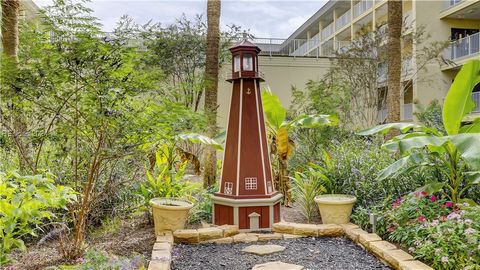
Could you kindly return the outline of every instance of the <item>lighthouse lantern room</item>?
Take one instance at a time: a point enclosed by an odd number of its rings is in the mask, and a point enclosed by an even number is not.
[[[258,54],[261,50],[246,38],[229,49],[232,54],[232,72],[227,81],[232,83],[232,92],[229,112],[225,147],[222,172],[220,180],[219,192],[215,193],[212,199],[214,205],[213,210],[214,223],[218,225],[228,224],[233,225],[238,225],[240,229],[248,231],[257,230],[270,230],[274,222],[280,221],[280,203],[282,195],[274,189],[271,169],[260,89],[260,83],[263,79],[258,69]]]

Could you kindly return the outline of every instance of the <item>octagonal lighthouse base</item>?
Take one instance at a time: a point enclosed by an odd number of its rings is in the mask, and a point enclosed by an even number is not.
[[[232,196],[226,196],[217,192],[216,194],[212,196],[213,208],[213,223],[216,225],[238,225],[241,231],[256,231],[265,230],[267,231],[272,229],[273,224],[280,221],[280,205],[283,194],[277,193],[268,197],[246,198],[236,198]]]

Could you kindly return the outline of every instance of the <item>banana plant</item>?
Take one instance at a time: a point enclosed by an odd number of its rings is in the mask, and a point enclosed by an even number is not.
[[[283,194],[283,201],[284,205],[290,207],[292,203],[288,166],[288,160],[292,155],[295,147],[294,142],[290,135],[293,130],[303,128],[316,128],[328,125],[334,125],[338,123],[338,119],[334,116],[328,115],[301,115],[290,121],[287,120],[287,115],[286,110],[282,105],[278,97],[267,88],[262,93],[262,103],[265,116],[270,148],[270,155],[272,159],[273,175],[275,188]]]
[[[378,126],[359,132],[360,135],[386,134],[392,129],[399,129],[401,134],[386,142],[383,147],[393,152],[399,152],[403,157],[381,171],[378,176],[379,180],[397,176],[419,167],[424,166],[433,167],[448,180],[429,183],[421,189],[430,193],[443,192],[453,203],[462,202],[475,203],[462,197],[473,185],[480,185],[480,118],[475,119],[469,123],[464,123],[465,116],[469,115],[476,106],[472,98],[472,92],[475,86],[480,83],[480,60],[473,60],[466,63],[457,74],[445,99],[442,110],[443,122],[447,134],[421,125],[409,123],[391,123]],[[417,151],[422,148],[426,151]]]

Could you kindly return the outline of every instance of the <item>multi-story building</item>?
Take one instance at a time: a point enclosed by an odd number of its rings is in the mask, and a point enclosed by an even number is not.
[[[470,59],[480,59],[480,0],[403,0],[404,29],[403,36],[414,35],[422,28],[427,34],[422,42],[415,42],[414,38],[403,38],[403,51],[402,80],[410,82],[401,101],[401,120],[412,121],[416,107],[413,103],[427,105],[434,100],[442,101],[461,65]],[[277,39],[253,39],[263,50],[263,58],[259,59],[260,68],[265,74],[267,82],[271,87],[278,79],[283,83],[278,87],[273,87],[287,106],[289,104],[290,84],[301,88],[308,79],[317,80],[333,62],[328,60],[336,51],[346,49],[366,29],[381,31],[386,27],[388,0],[329,0],[310,18],[285,40]],[[422,62],[421,67],[417,66],[426,46],[435,42],[447,42],[451,41],[443,56],[446,61],[442,64],[436,61]],[[306,76],[304,72],[296,72],[291,63],[309,62],[315,70]],[[473,97],[477,105],[475,111],[480,113],[480,86],[475,89]],[[386,108],[379,108],[379,122],[383,121],[386,115]],[[272,70],[271,63],[280,61],[284,62]],[[384,73],[379,75],[379,82],[385,81],[386,67]],[[281,77],[282,69],[287,70]]]

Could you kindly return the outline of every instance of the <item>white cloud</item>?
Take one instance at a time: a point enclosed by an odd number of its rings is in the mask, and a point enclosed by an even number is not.
[[[249,29],[252,34],[258,37],[267,37],[286,38],[320,8],[324,4],[324,0],[308,1],[280,0],[270,1],[272,0],[222,0],[222,12],[221,25],[233,24],[241,26],[245,29]],[[94,11],[94,15],[99,18],[106,31],[112,30],[120,17],[126,14],[134,18],[137,23],[145,23],[150,20],[164,24],[164,25],[172,23],[184,13],[188,17],[193,17],[197,14],[206,14],[206,0],[179,0],[175,1],[169,0],[154,0],[144,1],[122,0],[95,0],[88,4]],[[51,4],[52,0],[34,0],[39,6],[43,6]]]

